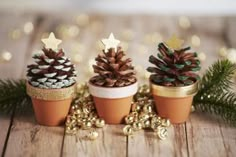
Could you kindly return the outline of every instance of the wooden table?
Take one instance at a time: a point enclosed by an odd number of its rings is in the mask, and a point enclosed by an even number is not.
[[[232,17],[190,17],[191,28],[187,29],[182,29],[178,24],[178,17],[134,15],[135,16],[90,15],[90,22],[83,27],[80,20],[79,25],[80,32],[78,36],[73,37],[73,33],[75,33],[77,24],[74,15],[68,15],[64,14],[58,15],[15,13],[0,12],[0,50],[6,50],[11,52],[13,56],[10,62],[0,63],[0,78],[21,78],[25,77],[26,65],[32,62],[31,55],[36,50],[40,50],[42,47],[40,40],[47,32],[55,31],[57,37],[63,37],[63,43],[61,46],[67,51],[67,55],[73,58],[78,54],[77,59],[78,64],[77,68],[79,72],[78,77],[78,82],[83,82],[91,76],[88,66],[93,63],[93,59],[100,51],[97,41],[108,36],[110,32],[114,33],[116,37],[122,41],[124,48],[129,42],[128,56],[132,57],[139,73],[140,82],[145,82],[147,76],[143,75],[145,69],[149,64],[147,60],[149,54],[156,54],[157,43],[152,40],[157,40],[160,33],[164,39],[175,33],[185,39],[187,43],[190,43],[191,36],[195,34],[199,36],[201,40],[201,47],[194,47],[194,49],[207,55],[206,61],[202,63],[203,68],[202,72],[218,58],[218,50],[223,46],[232,47],[236,47],[236,40],[235,36],[236,24],[236,18]],[[16,111],[11,115],[0,115],[0,153],[6,157],[16,157],[38,156],[42,157],[53,156],[117,156],[121,157],[126,156],[132,157],[145,156],[178,156],[183,157],[187,156],[196,157],[210,156],[215,157],[231,157],[236,156],[236,128],[231,127],[215,117],[200,113],[192,113],[188,121],[184,124],[171,126],[168,130],[169,135],[167,140],[162,141],[154,137],[153,132],[147,130],[138,132],[133,136],[127,137],[122,134],[123,125],[107,125],[102,129],[98,129],[99,135],[98,140],[92,141],[85,140],[86,131],[79,131],[76,136],[65,135],[64,127],[45,127],[37,124],[34,117],[33,112],[20,111]],[[34,30],[31,34],[27,35],[22,31],[25,23],[31,21],[34,25]],[[60,29],[67,29],[67,25],[73,32],[70,36],[60,33]]]

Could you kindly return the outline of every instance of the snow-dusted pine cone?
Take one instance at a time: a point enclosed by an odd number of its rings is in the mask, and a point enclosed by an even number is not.
[[[134,68],[131,63],[133,61],[129,58],[124,58],[125,55],[121,48],[122,47],[118,47],[116,53],[114,48],[109,48],[108,52],[104,52],[100,54],[95,58],[96,62],[96,65],[93,65],[94,72],[98,74],[98,75],[93,77],[90,81],[94,84],[99,86],[110,87],[120,87],[129,85],[135,82],[136,82],[136,78]]]
[[[185,48],[178,50],[174,50],[170,48],[164,43],[160,43],[158,46],[159,53],[157,54],[158,58],[152,55],[149,58],[149,62],[155,65],[154,67],[148,67],[147,70],[148,71],[152,73],[150,77],[151,81],[152,81],[157,84],[167,86],[183,86],[190,85],[197,81],[199,78],[198,74],[195,72],[200,70],[200,62],[197,56],[197,53],[187,52],[186,51],[190,50],[190,47]]]
[[[27,74],[28,81],[32,86],[42,88],[47,88],[51,89],[62,88],[68,87],[72,85],[76,82],[76,73],[74,65],[71,62],[69,58],[65,57],[65,55],[62,49],[59,49],[58,52],[54,51],[55,50],[43,48],[41,53],[39,53],[33,56],[34,59],[36,64],[32,64],[27,66],[28,67]]]

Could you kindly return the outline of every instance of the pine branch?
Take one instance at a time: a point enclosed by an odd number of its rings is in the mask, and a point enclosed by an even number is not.
[[[206,72],[202,78],[201,83],[200,89],[197,94],[196,97],[202,96],[205,93],[219,92],[220,93],[226,91],[230,91],[231,88],[233,83],[232,81],[232,77],[236,69],[236,65],[232,63],[228,60],[219,60],[211,66]]]
[[[0,112],[3,113],[7,113],[7,114],[11,113],[14,109],[18,110],[19,109],[26,109],[31,108],[31,103],[30,99],[26,93],[26,87],[25,80],[0,80]]]
[[[210,67],[202,78],[200,89],[198,93],[194,98],[194,105],[196,109],[197,110],[208,113],[218,115],[224,119],[225,121],[230,123],[236,126],[236,97],[235,93],[231,92],[231,87],[233,86],[232,77],[234,73],[236,70],[236,65],[227,60],[219,60]]]
[[[221,117],[227,122],[232,124],[236,126],[236,97],[235,93],[230,92],[226,92],[221,94],[219,93],[213,96],[207,95],[209,96],[202,96],[199,100],[198,98],[194,98],[194,105],[197,111],[198,110],[199,110],[203,112],[207,112],[208,113],[217,115]]]

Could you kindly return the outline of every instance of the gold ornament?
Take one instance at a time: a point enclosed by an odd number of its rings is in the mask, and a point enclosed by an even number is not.
[[[90,131],[88,135],[87,134],[87,138],[90,140],[93,140],[97,139],[99,135],[97,131],[93,130],[91,131]]]
[[[161,140],[165,140],[166,139],[168,135],[167,128],[163,127],[158,127],[158,128],[156,132],[156,133]]]
[[[101,118],[95,120],[97,121],[95,123],[96,127],[101,128],[105,126],[105,122],[104,119],[99,119]]]
[[[170,38],[170,39],[165,42],[167,45],[169,47],[176,50],[181,49],[182,45],[184,41],[176,37],[178,36],[174,35]]]
[[[146,113],[142,112],[139,114],[139,119],[140,121],[144,121],[148,119],[149,117],[150,116]]]
[[[91,121],[83,121],[82,124],[81,128],[84,130],[87,130],[91,128],[92,126],[92,125]]]
[[[75,127],[66,127],[66,133],[69,135],[75,135],[77,132],[77,128]]]
[[[110,34],[108,39],[102,39],[102,43],[103,43],[105,47],[104,51],[105,49],[105,53],[106,52],[109,50],[107,49],[114,48],[116,52],[117,48],[117,47],[120,42],[119,40],[115,39],[113,33]]]
[[[130,125],[126,125],[123,129],[123,131],[124,135],[128,136],[133,135],[133,129]]]
[[[140,122],[134,122],[132,125],[132,126],[134,130],[134,131],[138,131],[142,129],[142,123]]]
[[[49,48],[54,49],[52,50],[58,49],[58,45],[63,41],[60,40],[55,38],[55,36],[53,32],[51,32],[48,38],[42,39],[41,41],[45,44],[45,48]]]
[[[169,119],[162,119],[161,121],[161,125],[165,127],[169,127],[171,124]]]
[[[152,125],[151,124],[150,120],[147,120],[143,121],[143,126],[142,124],[143,128],[148,128]]]
[[[132,124],[134,121],[134,115],[130,114],[131,115],[127,115],[125,118],[126,125],[127,124]]]
[[[145,113],[151,113],[153,110],[151,105],[144,105],[143,110]]]

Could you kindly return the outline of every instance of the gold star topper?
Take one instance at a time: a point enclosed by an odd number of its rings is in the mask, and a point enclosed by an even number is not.
[[[173,35],[170,39],[165,42],[167,45],[169,47],[175,50],[181,49],[182,47],[182,43],[183,45],[184,41],[180,39],[175,35]]]
[[[54,34],[55,33],[51,32],[48,38],[42,39],[41,41],[45,44],[45,48],[49,48],[54,49],[54,50],[58,48],[58,46],[62,41],[58,39],[56,39]]]
[[[104,44],[105,48],[105,52],[109,51],[108,50],[108,49],[113,48],[114,48],[116,52],[117,48],[117,47],[120,42],[119,40],[115,39],[113,33],[110,33],[109,38],[107,39],[102,39],[102,43]]]

